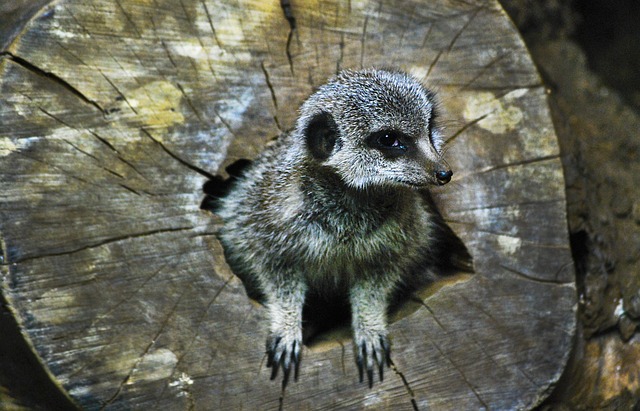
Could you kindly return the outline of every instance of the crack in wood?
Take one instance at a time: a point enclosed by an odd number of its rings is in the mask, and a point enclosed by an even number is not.
[[[232,274],[223,284],[218,290],[202,312],[202,314],[196,323],[195,327],[196,331],[190,341],[182,351],[175,364],[170,376],[174,376],[184,358],[191,350],[191,348],[199,335],[200,327],[206,317],[207,312],[221,293],[227,286],[234,276]],[[164,396],[164,394],[169,387],[169,382],[166,382],[156,400],[155,405],[152,409],[158,409],[159,405],[158,403]],[[237,327],[239,332],[241,325]],[[250,309],[247,314],[251,312]]]
[[[197,39],[200,46],[203,52],[206,57],[206,61],[210,72],[213,78],[218,78],[212,64],[211,60],[207,51],[209,49],[205,45],[202,39],[197,31],[192,29],[191,31],[193,36]],[[182,8],[184,15],[186,19],[189,23],[189,27],[194,28],[192,27],[197,27],[197,23],[188,12],[187,7],[184,3],[184,0],[180,0],[180,4]]]
[[[249,308],[245,313],[241,320],[237,325],[237,327],[232,339],[233,341],[232,345],[230,346],[240,346],[238,345],[242,343],[238,341],[241,337],[241,333],[246,322],[249,317],[253,315],[254,308],[253,304],[249,303]],[[226,285],[228,283],[225,283],[225,287]]]
[[[89,68],[93,69],[96,67],[92,67],[83,60],[77,55],[69,50],[62,42],[58,41],[56,41],[56,45],[66,52],[70,56],[74,59],[76,60],[82,65]],[[86,32],[85,34],[90,37],[90,33]],[[70,13],[71,15],[74,19],[75,21],[75,17],[74,15]],[[80,23],[76,21],[77,24],[80,25]],[[81,26],[85,32],[85,28]]]
[[[467,28],[470,24],[475,18],[479,12],[483,7],[481,6],[476,8],[469,18],[461,28],[453,37],[449,44],[446,48],[439,50],[435,57],[431,62],[428,69],[426,74],[423,79],[424,82],[429,78],[443,54],[446,52],[447,54],[451,52],[455,44],[462,34]],[[431,25],[428,31],[423,40],[423,46],[424,48],[427,39],[431,32]]]
[[[125,177],[117,172],[106,167],[101,165],[100,168],[104,170],[106,172],[120,179],[125,179]]]
[[[451,364],[461,377],[464,382],[465,383],[481,405],[487,410],[491,409],[485,401],[481,397],[472,383],[468,379],[461,367],[456,364],[450,357],[446,355],[442,349],[432,340],[431,343],[445,360]]]
[[[176,83],[177,88],[179,89],[182,95],[185,99],[188,105],[196,116],[200,122],[203,122],[203,119],[199,111],[193,103],[191,99],[187,93],[185,91],[183,87],[180,83]]]
[[[496,94],[496,99],[498,99],[512,91],[520,89],[530,89],[545,88],[545,84],[536,82],[538,83],[524,84],[496,85],[484,85],[476,86],[471,90],[478,91],[501,92],[501,94]],[[442,87],[453,87],[462,89],[468,83],[459,83],[455,82],[439,81],[438,85]]]
[[[517,363],[503,364],[497,362],[493,357],[493,356],[486,351],[484,345],[479,341],[475,337],[472,333],[468,333],[467,337],[471,340],[476,347],[488,358],[490,362],[498,368],[501,368],[509,372],[511,367],[515,366],[515,368],[531,385],[537,389],[541,386],[533,380],[526,372],[519,367]]]
[[[37,106],[38,110],[47,116],[66,127],[77,131],[79,130],[74,126],[68,123],[59,117],[51,113],[45,109],[39,106]],[[22,94],[26,97],[31,100],[31,97]]]
[[[484,114],[472,120],[464,125],[453,134],[453,135],[446,139],[445,144],[445,145],[449,145],[459,136],[463,133],[469,128],[476,124],[488,116],[490,114]]]
[[[103,73],[101,69],[97,67],[97,70],[102,76],[116,92],[118,95],[120,97],[115,99],[124,101],[132,112],[136,115],[138,115],[138,111],[134,107],[129,101],[125,95],[109,77]],[[120,68],[123,68],[120,64],[115,58],[115,57],[111,55],[113,59]],[[111,115],[111,112],[107,113]]]
[[[115,153],[119,161],[121,161],[132,169],[146,181],[149,181],[132,163],[123,158],[117,149],[107,140],[89,128],[84,128],[80,129],[68,123],[57,116],[54,115],[41,107],[37,107],[41,112],[51,118],[63,125],[71,129],[78,131],[84,130],[94,137],[101,143],[108,147],[111,151]],[[88,155],[98,161],[97,157],[94,156],[76,146],[64,138],[65,142],[84,154]],[[110,172],[122,178],[125,178],[119,174],[105,168],[105,170]],[[91,185],[96,185],[83,180],[82,181]],[[30,96],[25,95],[25,97],[31,100]],[[56,166],[50,165],[54,167]]]
[[[62,139],[62,141],[63,141],[69,145],[74,149],[79,152],[89,157],[95,161],[99,163],[100,161],[97,157],[88,152],[83,150],[66,139]]]
[[[513,167],[517,167],[524,166],[540,162],[551,160],[559,159],[560,155],[558,154],[552,154],[550,155],[527,159],[515,162],[502,164],[491,166],[478,170],[471,172],[474,174],[482,174],[504,169]]]
[[[525,201],[517,203],[509,203],[489,204],[476,207],[470,207],[462,209],[457,210],[452,208],[447,210],[447,214],[464,213],[470,211],[478,211],[495,209],[506,208],[511,208],[515,206],[527,206],[549,204],[564,202],[564,198],[559,199],[529,201]]]
[[[197,233],[189,236],[189,238],[211,237],[217,238],[218,235],[217,232],[200,232],[202,233]]]
[[[366,41],[367,29],[369,18],[368,14],[364,20],[362,32],[361,37],[361,42],[360,63],[360,68],[363,69],[364,67],[364,58],[366,47]]]
[[[423,38],[423,40],[421,46],[422,49],[426,48],[429,37],[430,38],[433,28],[434,23],[429,23],[429,26]]]
[[[89,181],[70,172],[61,167],[45,161],[41,159],[28,155],[24,152],[17,152],[17,155],[21,156],[30,160],[44,165],[52,169],[60,172],[64,176],[74,180],[78,181],[83,184],[100,188],[102,188],[100,185]]]
[[[106,400],[102,405],[100,409],[102,411],[115,401],[121,393],[124,387],[129,381],[139,365],[155,345],[157,340],[164,331],[168,324],[170,319],[175,313],[180,302],[187,291],[185,290],[180,295],[173,306],[160,325],[160,327],[142,353],[134,363],[125,377],[120,383],[120,384],[113,396]]]
[[[283,392],[279,398],[279,402],[278,411],[283,411],[284,403],[284,394]],[[284,392],[284,389],[283,390]]]
[[[558,280],[558,277],[562,271],[563,271],[569,267],[572,267],[570,278],[575,278],[575,264],[573,259],[571,259],[571,260],[564,264],[559,267],[554,274],[554,278],[559,282],[557,283],[561,283],[562,282]],[[573,281],[569,282],[569,281],[566,283],[575,287],[575,283]],[[569,245],[568,248],[570,248]]]
[[[408,381],[404,375],[399,369],[397,365],[391,360],[391,368],[397,376],[399,376],[410,398],[410,402],[414,411],[419,411],[415,397],[415,394]]]
[[[101,136],[93,130],[86,128],[82,129],[86,131],[90,134],[100,142],[110,149],[116,155],[117,159],[133,170],[137,174],[143,179],[148,182],[149,182],[148,178],[138,170],[136,166],[132,163],[123,157],[121,153],[117,150],[115,146],[112,144],[105,138]],[[66,125],[76,130],[80,130],[68,124]]]
[[[7,59],[17,64],[32,73],[38,76],[51,81],[60,86],[85,103],[90,105],[98,110],[104,115],[106,114],[104,109],[95,101],[91,99],[63,78],[52,72],[47,71],[39,67],[33,63],[23,58],[8,51],[0,52],[0,59]]]
[[[482,399],[473,386],[467,378],[460,367],[451,360],[441,349],[435,342],[431,341],[431,344],[435,347],[442,357],[446,359],[456,370],[461,376],[467,385],[476,397],[481,404],[486,408],[484,409],[489,409],[488,405]],[[443,325],[438,319],[433,311],[422,299],[413,296],[412,299],[424,306],[431,315],[434,320],[443,331],[447,334],[447,329]]]
[[[503,336],[509,340],[514,341],[518,340],[519,336],[512,333],[510,329],[504,327],[504,323],[498,320],[485,310],[484,307],[471,300],[463,294],[459,295],[467,304],[485,315],[493,324],[493,328]],[[476,341],[476,339],[471,336],[472,340],[476,345],[485,355],[488,358],[495,364],[507,370],[514,365],[516,370],[520,373],[530,382],[533,387],[541,388],[541,385],[534,380],[529,374],[522,369],[518,363],[513,363],[513,362],[503,365],[497,364],[495,360],[484,350],[484,346]]]
[[[188,401],[188,411],[192,411],[196,409],[196,402],[192,392],[188,385],[182,390],[184,391]]]
[[[458,40],[464,31],[468,28],[471,23],[476,17],[480,11],[485,7],[481,6],[478,6],[471,14],[471,15],[462,27],[456,33],[452,39],[446,50],[448,54],[449,53],[451,52],[455,44]]]
[[[216,43],[220,49],[224,49],[217,35],[210,12],[209,11],[205,0],[202,0],[201,3],[203,6],[212,34],[214,39]]]
[[[280,3],[282,9],[285,17],[288,22],[290,30],[287,37],[286,46],[285,50],[288,61],[291,74],[295,76],[294,69],[293,60],[290,48],[293,36],[296,31],[297,24],[296,23],[296,19],[293,13],[293,9],[290,0],[281,0]]]
[[[75,338],[85,336],[89,330],[93,328],[106,318],[113,312],[127,301],[131,301],[132,297],[140,291],[153,279],[166,268],[170,264],[166,263],[144,279],[143,283],[134,290],[124,296],[109,307],[107,311],[97,316],[88,326],[84,327],[76,332],[70,333],[67,337]],[[96,360],[87,362],[79,368],[69,374],[68,379],[71,380],[85,370],[94,367],[100,360],[104,351],[113,341],[116,337],[115,335],[102,345],[99,351],[95,355]],[[171,268],[175,267],[174,263]]]
[[[180,363],[183,359],[189,352],[191,348],[200,334],[200,328],[206,317],[209,310],[214,303],[222,292],[228,285],[232,281],[235,276],[231,275],[218,289],[209,301],[206,306],[202,313],[195,323],[195,332],[189,343],[186,346],[176,363],[175,369]],[[247,314],[250,312],[248,310]]]
[[[179,68],[178,67],[178,66],[174,60],[164,40],[161,40],[161,44],[164,50],[167,57],[174,68],[175,69]]]
[[[137,37],[140,39],[142,38],[142,35],[137,26],[131,17],[126,11],[122,5],[120,0],[116,0],[116,3],[122,14],[125,18],[128,23],[133,27],[134,32],[135,32]]]
[[[400,49],[404,49],[404,41],[406,33],[410,30],[412,25],[414,24],[414,20],[416,16],[416,7],[415,4],[412,10],[409,14],[410,15],[409,20],[406,24],[402,26],[402,29],[400,34],[400,38],[398,42],[398,46],[396,46]]]
[[[271,97],[274,108],[274,113],[273,118],[276,125],[279,130],[283,133],[283,130],[279,122],[277,114],[278,110],[278,105],[277,98],[274,87],[272,83],[267,69],[263,60],[260,64],[265,80],[265,82],[270,92]]]
[[[492,330],[494,330],[506,339],[510,341],[518,341],[521,337],[518,332],[508,327],[508,323],[503,320],[496,319],[490,312],[486,310],[484,305],[478,303],[472,300],[464,294],[462,293],[458,296],[465,301],[467,305],[480,312],[493,324]],[[555,321],[549,320],[543,317],[542,318],[538,317],[538,321],[545,321],[553,328],[558,328],[558,325]],[[571,333],[562,328],[559,328],[563,332],[570,335]]]
[[[30,256],[12,261],[12,263],[19,264],[23,264],[30,261],[47,258],[69,255],[88,250],[109,245],[118,242],[160,234],[167,233],[192,230],[196,227],[188,226],[181,227],[162,229],[152,230],[144,232],[131,234],[110,238],[91,244],[69,250]]]
[[[341,39],[340,38],[339,49],[340,53],[338,58],[336,62],[336,74],[338,74],[341,70],[341,68],[344,57],[345,42],[345,38],[344,33],[340,33]]]
[[[504,53],[503,53],[493,59],[479,70],[477,74],[467,83],[462,87],[461,86],[461,90],[466,90],[470,88],[471,84],[472,84],[486,73],[487,70],[496,64],[509,55],[510,54]]]
[[[520,278],[529,281],[541,284],[549,285],[553,285],[562,287],[566,287],[568,286],[573,287],[574,281],[560,281],[556,279],[555,280],[549,279],[544,279],[535,277],[503,264],[498,264],[498,266],[506,270],[511,273],[516,274]]]
[[[84,25],[75,15],[72,10],[72,8],[67,8],[66,11],[72,19],[75,24],[82,29],[84,35],[85,35],[90,38],[93,37],[91,33]],[[60,44],[59,41],[58,44]]]
[[[143,179],[148,182],[149,182],[149,180],[145,175],[140,172],[134,164],[127,160],[116,150],[116,153],[118,160],[122,162],[131,168],[137,174]]]
[[[141,195],[139,192],[123,183],[121,183],[117,184],[126,190],[138,196],[142,196]]]
[[[517,233],[503,232],[488,229],[480,228],[476,225],[472,223],[455,222],[461,224],[466,224],[474,227],[474,231],[488,234],[494,236],[504,236],[516,238],[520,241],[520,243],[528,246],[532,246],[537,248],[556,249],[561,249],[568,250],[570,245],[554,244],[548,244],[530,240],[518,236]]]
[[[437,64],[443,53],[443,50],[439,50],[435,57],[431,62],[428,69],[426,74],[423,79],[423,81],[426,81],[430,76],[432,72]]]
[[[223,125],[229,132],[230,134],[236,138],[238,137],[232,127],[230,123],[222,117],[222,116],[215,107],[212,106],[211,109]]]
[[[343,342],[339,340],[335,341],[340,345],[341,349],[341,355],[340,360],[341,364],[341,368],[343,375],[346,375],[346,348]]]
[[[145,128],[141,126],[140,130],[149,138],[158,145],[159,145],[162,150],[172,158],[187,168],[209,179],[215,179],[214,175],[194,165],[183,159],[173,152],[166,147],[164,143],[157,139],[153,137],[151,133]]]
[[[448,333],[448,331],[444,326],[439,320],[433,311],[426,303],[423,299],[418,296],[414,294],[409,298],[413,301],[421,305],[429,312],[431,316],[439,327],[440,328],[446,333]]]

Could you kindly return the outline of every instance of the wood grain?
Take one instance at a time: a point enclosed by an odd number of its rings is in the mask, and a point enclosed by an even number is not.
[[[28,342],[61,390],[85,409],[443,409],[528,409],[542,401],[563,370],[575,326],[575,285],[566,229],[564,183],[556,139],[547,109],[544,88],[516,31],[496,2],[476,1],[284,1],[271,1],[69,0],[43,7],[3,52],[0,67],[0,235],[2,254],[3,292]],[[410,71],[438,92],[450,141],[448,155],[455,173],[453,182],[434,193],[442,213],[473,255],[476,275],[443,287],[423,298],[417,308],[391,323],[394,372],[372,390],[358,383],[349,339],[337,339],[305,349],[300,380],[281,392],[279,384],[270,381],[264,363],[265,311],[247,298],[243,286],[226,265],[214,233],[219,220],[199,208],[204,183],[238,158],[253,158],[269,140],[293,125],[299,103],[338,69],[393,65]]]

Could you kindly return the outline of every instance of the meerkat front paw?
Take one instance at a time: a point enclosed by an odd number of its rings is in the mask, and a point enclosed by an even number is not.
[[[283,373],[283,387],[286,387],[292,368],[294,371],[294,380],[297,381],[302,342],[301,335],[295,335],[284,333],[274,333],[269,336],[266,343],[267,355],[267,367],[272,368],[270,380],[274,380],[278,373],[278,369],[282,367]]]
[[[363,382],[365,368],[366,371],[370,389],[373,385],[373,378],[374,366],[377,364],[379,372],[379,376],[381,383],[383,380],[383,370],[385,363],[388,367],[391,365],[390,352],[390,343],[388,337],[384,334],[364,332],[365,333],[357,333],[354,340],[356,347],[356,361],[359,373],[359,382]]]

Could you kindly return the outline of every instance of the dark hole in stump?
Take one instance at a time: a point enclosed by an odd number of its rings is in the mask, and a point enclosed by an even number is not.
[[[464,244],[455,234],[445,222],[437,210],[430,196],[425,194],[427,202],[436,215],[434,230],[434,234],[437,239],[431,252],[430,258],[426,263],[427,267],[420,267],[412,277],[415,281],[401,285],[395,294],[390,305],[390,314],[395,313],[411,300],[420,299],[415,293],[422,295],[421,291],[440,279],[445,278],[457,273],[473,273],[473,265],[472,258]],[[350,324],[351,310],[347,295],[327,296],[310,290],[306,298],[303,313],[303,337],[305,345],[311,345],[327,334],[336,330],[348,328]],[[201,203],[200,208],[215,213],[221,199],[228,194],[234,182],[241,177],[244,171],[253,161],[245,159],[239,159],[225,168],[228,178],[217,175],[203,185],[204,198]],[[264,297],[258,286],[248,276],[233,272],[241,279],[249,297],[263,304]],[[434,280],[427,272],[437,273],[438,279]]]

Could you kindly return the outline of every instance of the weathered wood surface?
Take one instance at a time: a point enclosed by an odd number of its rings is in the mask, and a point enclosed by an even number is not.
[[[564,184],[556,139],[549,119],[543,86],[514,28],[496,2],[472,1],[292,2],[285,15],[279,1],[58,1],[42,10],[3,52],[0,68],[0,239],[2,247],[3,293],[43,366],[76,403],[87,409],[274,409],[283,404],[286,409],[358,408],[379,409],[527,409],[542,401],[564,368],[574,330],[575,287],[566,231]],[[199,208],[202,184],[236,159],[254,157],[266,141],[292,125],[301,100],[339,68],[395,65],[413,72],[438,90],[452,143],[447,155],[456,173],[453,182],[435,194],[442,213],[473,254],[476,274],[470,279],[439,289],[391,325],[395,371],[371,390],[358,382],[349,340],[330,342],[305,350],[299,382],[290,384],[282,399],[279,384],[270,381],[264,363],[265,311],[247,299],[243,286],[225,265],[215,234],[217,220]]]

